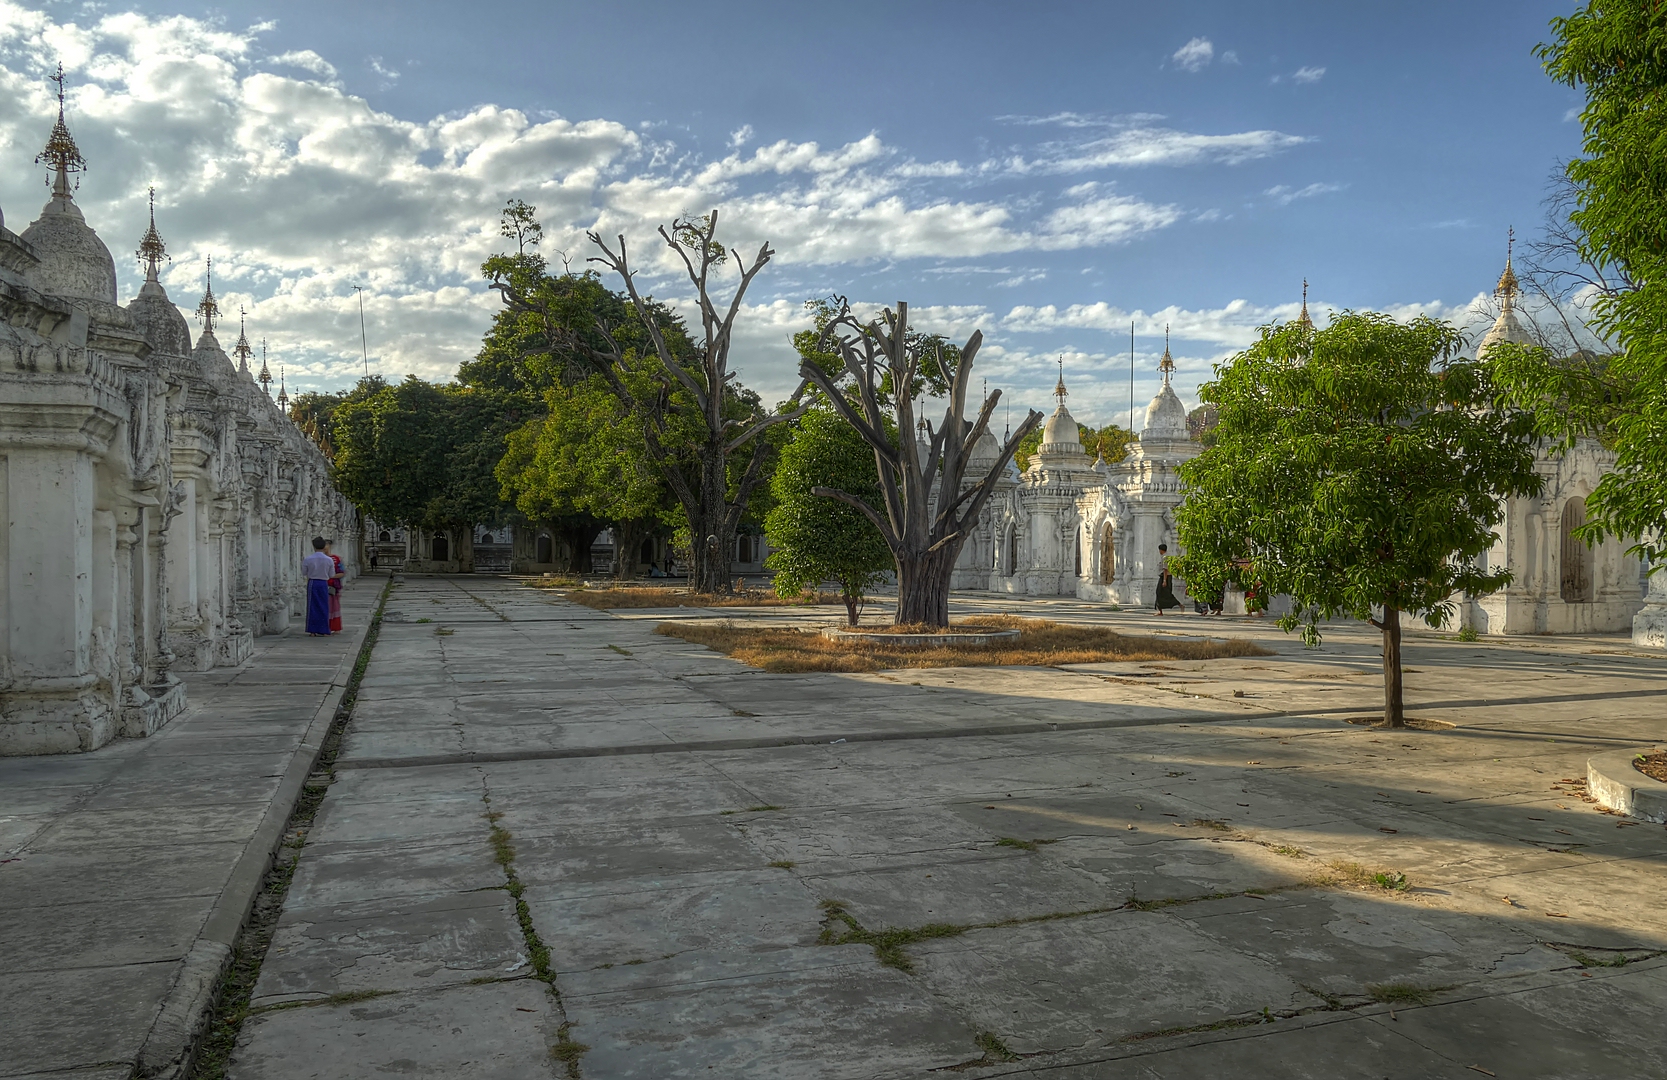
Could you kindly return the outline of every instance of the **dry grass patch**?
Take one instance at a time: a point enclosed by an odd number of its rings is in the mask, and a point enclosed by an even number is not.
[[[770,590],[745,590],[730,594],[696,594],[681,588],[659,587],[626,587],[601,589],[574,588],[563,593],[563,598],[590,608],[600,610],[614,610],[640,608],[717,607],[759,607],[808,606],[818,604],[842,604],[837,594],[824,593],[783,600]]]
[[[1020,637],[985,646],[950,645],[923,647],[887,644],[881,634],[872,639],[824,639],[818,632],[778,627],[743,626],[730,623],[664,623],[655,632],[705,646],[753,666],[775,673],[826,672],[856,673],[908,668],[994,666],[1052,666],[1084,663],[1173,659],[1190,660],[1273,655],[1270,651],[1245,639],[1199,640],[1120,634],[1105,628],[1063,624],[1046,620],[999,615],[968,618],[956,624],[961,629],[1019,629]]]

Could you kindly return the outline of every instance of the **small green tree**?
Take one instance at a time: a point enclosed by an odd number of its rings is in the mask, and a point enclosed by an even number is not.
[[[765,564],[775,572],[774,584],[777,594],[787,599],[818,588],[825,579],[837,581],[850,626],[857,625],[859,609],[869,588],[881,581],[894,564],[889,546],[869,518],[850,505],[813,494],[817,486],[838,488],[873,507],[884,505],[872,449],[859,433],[829,408],[814,408],[797,421],[789,441],[783,448],[770,487],[777,503],[765,517],[765,533],[774,550]]]
[[[1318,621],[1342,614],[1365,620],[1382,632],[1386,725],[1404,727],[1401,661],[1401,613],[1422,614],[1431,625],[1441,625],[1455,592],[1488,593],[1510,582],[1508,570],[1480,568],[1476,558],[1491,547],[1505,496],[1537,494],[1543,482],[1533,468],[1535,432],[1524,414],[1490,409],[1495,391],[1482,364],[1454,359],[1463,339],[1451,325],[1423,316],[1405,325],[1381,314],[1343,312],[1321,331],[1300,322],[1265,328],[1256,344],[1216,368],[1216,379],[1200,388],[1200,397],[1220,409],[1214,444],[1180,468],[1188,496],[1175,513],[1182,555],[1172,560],[1173,571],[1199,594],[1218,593],[1233,579],[1258,581],[1271,593],[1290,593],[1297,608],[1281,622],[1287,632],[1301,625],[1307,644],[1319,642]]]

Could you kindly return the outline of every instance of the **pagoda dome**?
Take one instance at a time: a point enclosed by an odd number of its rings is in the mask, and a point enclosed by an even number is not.
[[[40,261],[30,274],[30,284],[41,292],[72,300],[91,301],[114,306],[117,301],[116,269],[110,251],[86,221],[79,208],[68,194],[55,194],[44,207],[41,215],[21,236],[33,249]]]
[[[1060,453],[1081,453],[1082,449],[1078,424],[1062,402],[1045,423],[1040,451],[1047,454]]]
[[[159,282],[148,281],[141,287],[137,298],[126,307],[137,327],[156,353],[174,357],[189,357],[192,352],[191,336],[185,317],[171,301]]]
[[[992,431],[987,428],[976,441],[968,458],[969,466],[981,470],[988,470],[1000,458],[1000,446]]]
[[[1166,379],[1161,389],[1148,406],[1144,428],[1140,436],[1143,441],[1149,439],[1189,439],[1186,409]]]

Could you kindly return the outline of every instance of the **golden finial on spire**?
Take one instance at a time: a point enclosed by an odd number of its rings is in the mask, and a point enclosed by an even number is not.
[[[288,402],[289,400],[284,382],[284,370],[281,364],[280,373],[280,390],[276,400],[281,410],[287,411]]]
[[[148,229],[141,240],[136,256],[146,269],[146,280],[150,282],[158,281],[159,263],[172,260],[167,253],[165,245],[156,228],[154,213],[155,190],[154,185],[148,188],[150,217]]]
[[[55,172],[52,184],[54,197],[71,198],[73,189],[69,181],[69,174],[85,172],[87,165],[67,128],[64,115],[65,101],[65,79],[60,61],[55,76],[48,77],[57,84],[59,106],[58,117],[43,151],[35,159],[35,164],[45,164]]]
[[[1515,299],[1520,293],[1519,283],[1512,266],[1512,258],[1514,246],[1514,227],[1509,227],[1508,232],[1507,257],[1505,267],[1499,279],[1495,294],[1501,298],[1504,307],[1507,311],[1514,306]]]
[[[205,293],[196,310],[196,314],[204,321],[204,334],[213,334],[213,322],[220,312],[212,291],[212,255],[206,258],[205,283]]]
[[[1169,342],[1170,326],[1166,322],[1165,331],[1165,348],[1158,368],[1162,373],[1165,386],[1169,385],[1172,373],[1176,367],[1171,354]]]
[[[1306,302],[1308,287],[1308,280],[1304,278],[1302,284],[1302,296],[1300,313],[1297,322],[1302,325],[1307,327],[1312,328],[1313,324],[1309,315]]]
[[[270,386],[271,378],[267,361],[267,341],[263,337],[261,344],[262,365],[256,379],[270,397]]]
[[[1059,367],[1059,374],[1058,381],[1053,392],[1059,403],[1060,408],[1064,407],[1068,392],[1063,381],[1063,358],[1061,353],[1058,361]]]
[[[232,352],[239,358],[239,369],[242,374],[250,374],[249,361],[253,351],[246,337],[246,312],[240,304],[239,314],[240,318],[240,333]]]

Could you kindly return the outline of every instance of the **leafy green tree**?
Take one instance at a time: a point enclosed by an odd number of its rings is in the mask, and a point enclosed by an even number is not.
[[[874,507],[883,505],[873,450],[851,426],[827,406],[810,410],[794,424],[790,440],[784,446],[770,483],[776,504],[765,517],[765,532],[773,551],[766,566],[775,571],[774,587],[784,599],[815,590],[827,579],[838,582],[851,626],[857,625],[859,609],[868,590],[881,581],[893,565],[890,549],[870,519],[849,505],[815,495],[817,486],[837,488]]]
[[[622,236],[615,250],[594,233],[588,236],[601,253],[593,258],[620,276],[625,296],[604,290],[591,274],[551,276],[526,256],[501,256],[488,260],[482,270],[509,310],[535,324],[553,348],[563,350],[602,377],[642,435],[646,449],[684,513],[689,534],[690,584],[700,592],[729,592],[729,555],[755,489],[764,481],[772,445],[765,432],[798,416],[803,385],[783,407],[767,412],[757,398],[736,385],[728,363],[735,323],[749,285],[775,254],[766,243],[749,263],[716,240],[717,213],[697,219],[679,219],[658,231],[687,272],[701,320],[699,338],[692,339],[664,307],[639,292]],[[727,305],[713,299],[710,287],[733,259],[740,279]]]
[[[1574,14],[1551,20],[1554,39],[1537,50],[1551,78],[1585,91],[1583,154],[1565,167],[1575,195],[1567,235],[1574,258],[1594,270],[1593,328],[1621,351],[1602,365],[1559,362],[1546,354],[1519,348],[1489,350],[1505,403],[1534,410],[1542,433],[1565,442],[1586,434],[1604,439],[1615,448],[1617,463],[1587,500],[1588,522],[1579,532],[1591,542],[1612,534],[1643,539],[1634,549],[1654,568],[1667,560],[1667,9],[1655,0],[1592,0]]]
[[[1496,392],[1482,364],[1454,359],[1463,339],[1451,325],[1422,316],[1405,325],[1382,314],[1343,312],[1321,331],[1300,323],[1264,328],[1258,343],[1216,368],[1216,378],[1201,388],[1200,397],[1220,409],[1214,444],[1180,468],[1188,496],[1175,513],[1182,554],[1172,560],[1173,570],[1199,595],[1218,594],[1233,580],[1253,581],[1293,597],[1298,609],[1281,622],[1287,632],[1302,624],[1306,643],[1318,643],[1318,621],[1341,614],[1366,620],[1382,632],[1386,725],[1404,727],[1401,663],[1401,613],[1420,615],[1435,626],[1450,612],[1453,593],[1490,593],[1511,581],[1504,568],[1481,569],[1476,558],[1491,547],[1505,497],[1538,493],[1533,425],[1520,413],[1489,408]]]
[[[627,576],[635,567],[634,554],[642,540],[660,529],[673,505],[657,468],[649,458],[639,428],[626,422],[622,407],[603,378],[595,374],[569,385],[557,384],[544,393],[544,413],[509,435],[508,447],[496,470],[503,496],[531,519],[554,522],[580,518],[613,526],[619,558],[615,560],[615,576]],[[594,531],[585,540],[587,548]]]
[[[495,470],[504,449],[505,436],[523,420],[504,394],[458,386],[439,386],[411,376],[397,385],[362,386],[332,411],[330,426],[335,446],[333,473],[338,488],[366,514],[381,522],[397,522],[447,534],[466,572],[472,568],[472,525],[497,519],[503,508]]]

